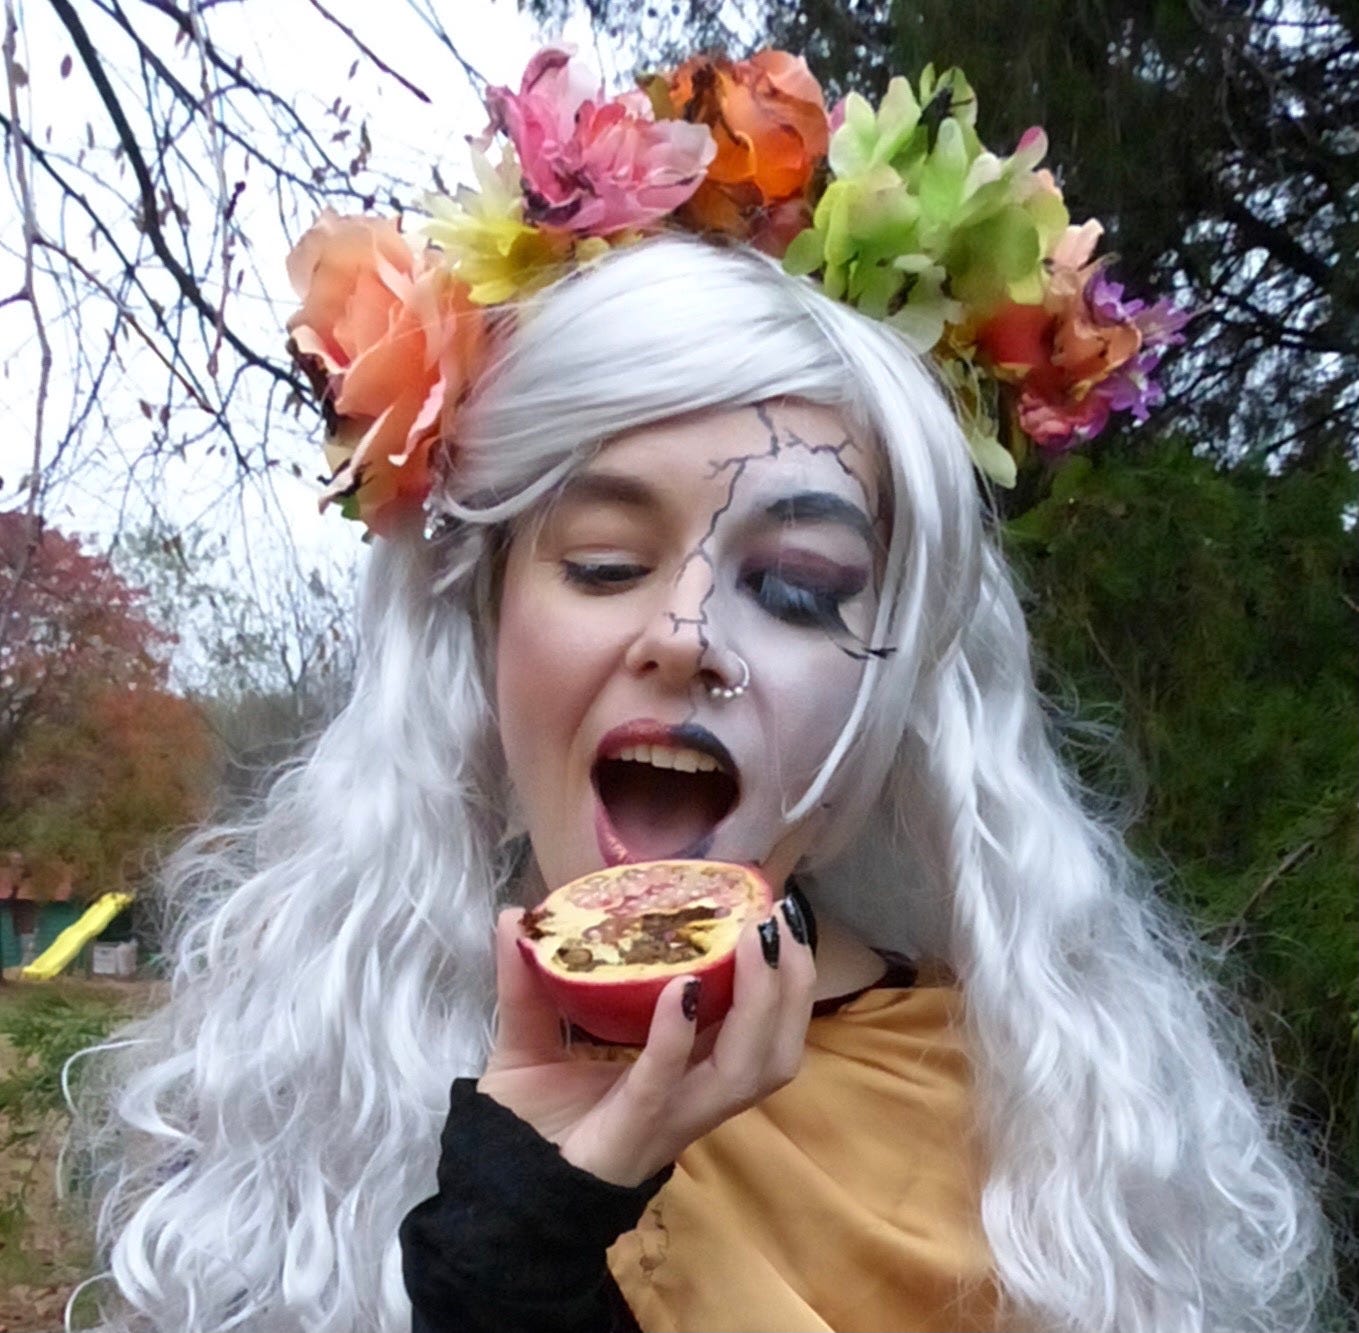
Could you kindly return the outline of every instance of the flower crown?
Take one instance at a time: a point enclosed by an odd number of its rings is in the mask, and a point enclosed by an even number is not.
[[[986,150],[975,132],[977,100],[962,71],[925,69],[918,90],[894,77],[878,109],[853,92],[828,114],[820,88],[802,58],[769,49],[742,61],[702,55],[607,98],[595,73],[567,50],[548,48],[532,58],[518,92],[496,86],[485,94],[490,124],[471,149],[477,187],[429,198],[421,242],[413,246],[393,219],[324,213],[289,255],[288,272],[303,305],[288,322],[290,349],[323,406],[331,479],[322,498],[381,535],[423,504],[454,443],[457,413],[483,368],[502,321],[495,311],[616,248],[675,229],[743,241],[781,260],[789,274],[818,276],[825,293],[891,325],[920,353],[932,357],[954,391],[977,467],[1002,485],[1013,485],[1024,439],[1046,452],[1062,452],[1098,435],[1114,412],[1129,411],[1139,423],[1162,398],[1152,374],[1189,317],[1169,303],[1128,300],[1094,250],[1103,229],[1095,220],[1073,227],[1052,172],[1039,168],[1048,141],[1035,126],[1004,159]]]

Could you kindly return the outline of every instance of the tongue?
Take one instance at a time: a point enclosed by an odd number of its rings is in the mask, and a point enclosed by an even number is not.
[[[599,776],[600,793],[615,833],[631,855],[642,861],[704,854],[702,844],[730,805],[729,793],[723,792],[723,784],[708,774],[694,774],[656,768],[645,764],[629,762],[605,764]]]

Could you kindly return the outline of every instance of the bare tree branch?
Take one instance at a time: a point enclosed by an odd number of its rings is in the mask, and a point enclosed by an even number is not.
[[[370,62],[394,79],[422,102],[429,104],[431,100],[427,94],[376,55],[371,48],[362,41],[351,28],[326,9],[318,0],[309,0],[312,6],[323,18],[341,31]]]
[[[39,372],[34,409],[33,439],[26,508],[28,539],[0,608],[0,648],[5,645],[13,620],[16,598],[36,548],[39,532],[38,512],[43,480],[43,455],[45,423],[53,356],[35,281],[34,257],[39,233],[23,143],[11,134],[9,141],[22,212],[24,278],[18,297],[29,305],[39,349]],[[5,30],[2,47],[7,79],[8,99],[11,124],[19,121],[18,95],[21,79],[17,56],[18,21],[13,0],[6,0]]]
[[[182,265],[167,245],[159,220],[159,207],[153,182],[134,133],[86,30],[69,0],[49,0],[70,34],[86,70],[107,111],[136,177],[141,192],[142,224],[160,261],[175,280],[185,300],[215,327],[243,360],[301,391],[302,385],[288,369],[259,355],[232,331],[204,295],[196,280]],[[237,455],[242,468],[248,466],[244,457]]]

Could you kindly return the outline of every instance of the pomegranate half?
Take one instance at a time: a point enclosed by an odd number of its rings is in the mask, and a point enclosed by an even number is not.
[[[696,1020],[700,1027],[719,1020],[731,1006],[737,941],[745,923],[769,916],[774,898],[767,882],[753,869],[738,864],[693,860],[667,860],[629,864],[598,871],[560,887],[523,917],[519,946],[566,1017],[585,1032],[606,1042],[643,1046],[660,991],[676,976],[693,975],[702,980]]]

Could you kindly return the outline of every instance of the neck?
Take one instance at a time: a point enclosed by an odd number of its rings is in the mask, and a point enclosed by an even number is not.
[[[816,913],[817,939],[816,955],[817,983],[813,998],[818,1001],[836,998],[862,990],[876,982],[887,969],[882,957],[866,945],[846,927],[823,913]]]

